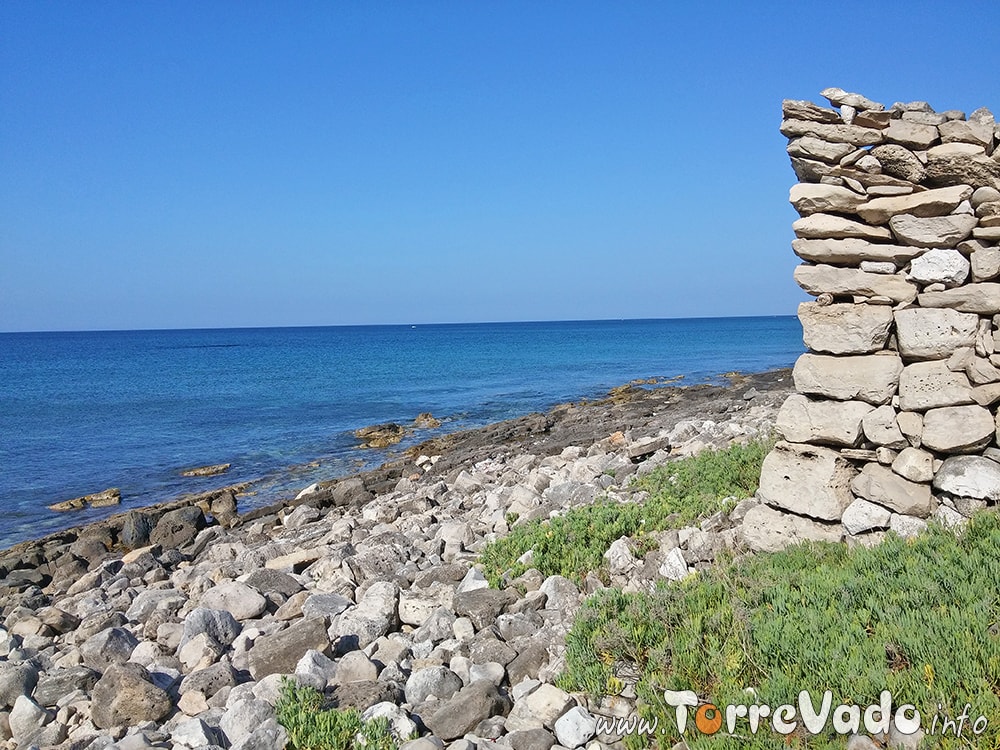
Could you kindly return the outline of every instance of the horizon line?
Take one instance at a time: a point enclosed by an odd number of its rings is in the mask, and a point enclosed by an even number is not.
[[[633,322],[679,320],[710,320],[797,317],[794,313],[781,314],[697,316],[643,317],[638,318],[550,319],[476,321],[453,321],[410,323],[349,323],[327,324],[288,325],[203,326],[174,328],[166,327],[137,328],[55,329],[3,330],[0,335],[43,334],[112,333],[157,332],[234,331],[259,330],[291,330],[333,328],[388,328],[392,327],[407,328],[476,325],[534,324],[543,323],[578,323]]]

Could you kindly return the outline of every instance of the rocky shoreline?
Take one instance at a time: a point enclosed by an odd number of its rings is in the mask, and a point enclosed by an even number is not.
[[[14,546],[0,554],[0,747],[7,748],[278,748],[285,740],[273,710],[282,674],[324,691],[332,704],[388,719],[407,749],[492,747],[526,748],[615,746],[615,738],[597,734],[596,715],[629,712],[628,701],[594,703],[580,695],[568,695],[553,684],[563,665],[564,637],[583,598],[603,584],[589,577],[581,588],[567,579],[530,570],[502,590],[491,589],[474,565],[484,544],[507,533],[514,520],[542,518],[603,496],[625,503],[642,499],[629,479],[673,458],[771,432],[780,405],[793,389],[789,370],[732,377],[730,386],[621,387],[599,402],[560,405],[553,410],[429,440],[375,470],[305,488],[296,499],[238,514],[239,485],[139,510]],[[756,501],[747,499],[728,517],[713,517],[698,527],[663,534],[658,548],[637,559],[625,543],[612,545],[607,555],[611,584],[636,590],[710,564],[720,549],[743,547],[754,532],[740,522]]]

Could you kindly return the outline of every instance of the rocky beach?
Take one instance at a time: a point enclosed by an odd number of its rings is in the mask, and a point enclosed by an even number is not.
[[[631,480],[679,457],[771,434],[781,402],[793,391],[790,371],[730,376],[730,385],[622,386],[600,401],[559,405],[552,410],[426,441],[373,471],[304,488],[294,500],[241,513],[238,486],[135,511],[0,552],[0,741],[5,749],[279,748],[286,739],[274,711],[284,675],[323,692],[332,706],[358,708],[365,718],[387,717],[392,733],[406,750],[615,746],[619,738],[599,733],[598,717],[629,716],[635,707],[628,697],[601,701],[563,691],[554,684],[564,665],[565,636],[584,597],[607,584],[628,590],[643,590],[709,565],[721,551],[759,547],[758,530],[743,520],[758,501],[749,498],[695,526],[656,535],[657,547],[642,553],[619,541],[606,550],[607,579],[588,576],[581,583],[531,570],[492,589],[476,563],[483,547],[526,520],[547,518],[603,497],[618,503],[639,503],[645,495]]]

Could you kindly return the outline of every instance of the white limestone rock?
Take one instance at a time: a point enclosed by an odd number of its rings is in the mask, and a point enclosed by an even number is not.
[[[894,237],[904,244],[918,247],[933,248],[952,248],[971,236],[977,222],[976,216],[956,215],[929,217],[919,217],[907,214],[900,214],[889,219],[889,226]]]
[[[964,283],[969,276],[970,268],[970,263],[958,250],[947,248],[936,248],[928,251],[915,259],[911,262],[909,274],[911,278],[923,284],[942,283],[949,287],[957,286]]]

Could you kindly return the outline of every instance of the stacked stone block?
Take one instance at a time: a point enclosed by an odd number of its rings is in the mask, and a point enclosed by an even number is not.
[[[789,138],[787,150],[799,183],[790,190],[790,201],[801,217],[794,224],[793,250],[803,261],[794,274],[799,285],[817,299],[801,304],[798,312],[807,349],[793,369],[796,392],[782,406],[776,426],[782,439],[764,462],[758,496],[762,501],[746,522],[772,530],[755,541],[759,549],[775,549],[802,539],[846,539],[868,543],[893,530],[905,536],[919,532],[931,518],[958,525],[975,510],[1000,502],[1000,451],[997,447],[1000,372],[1000,128],[989,110],[935,112],[926,102],[899,103],[887,108],[860,95],[830,88],[821,93],[833,107],[785,100],[781,132]]]

